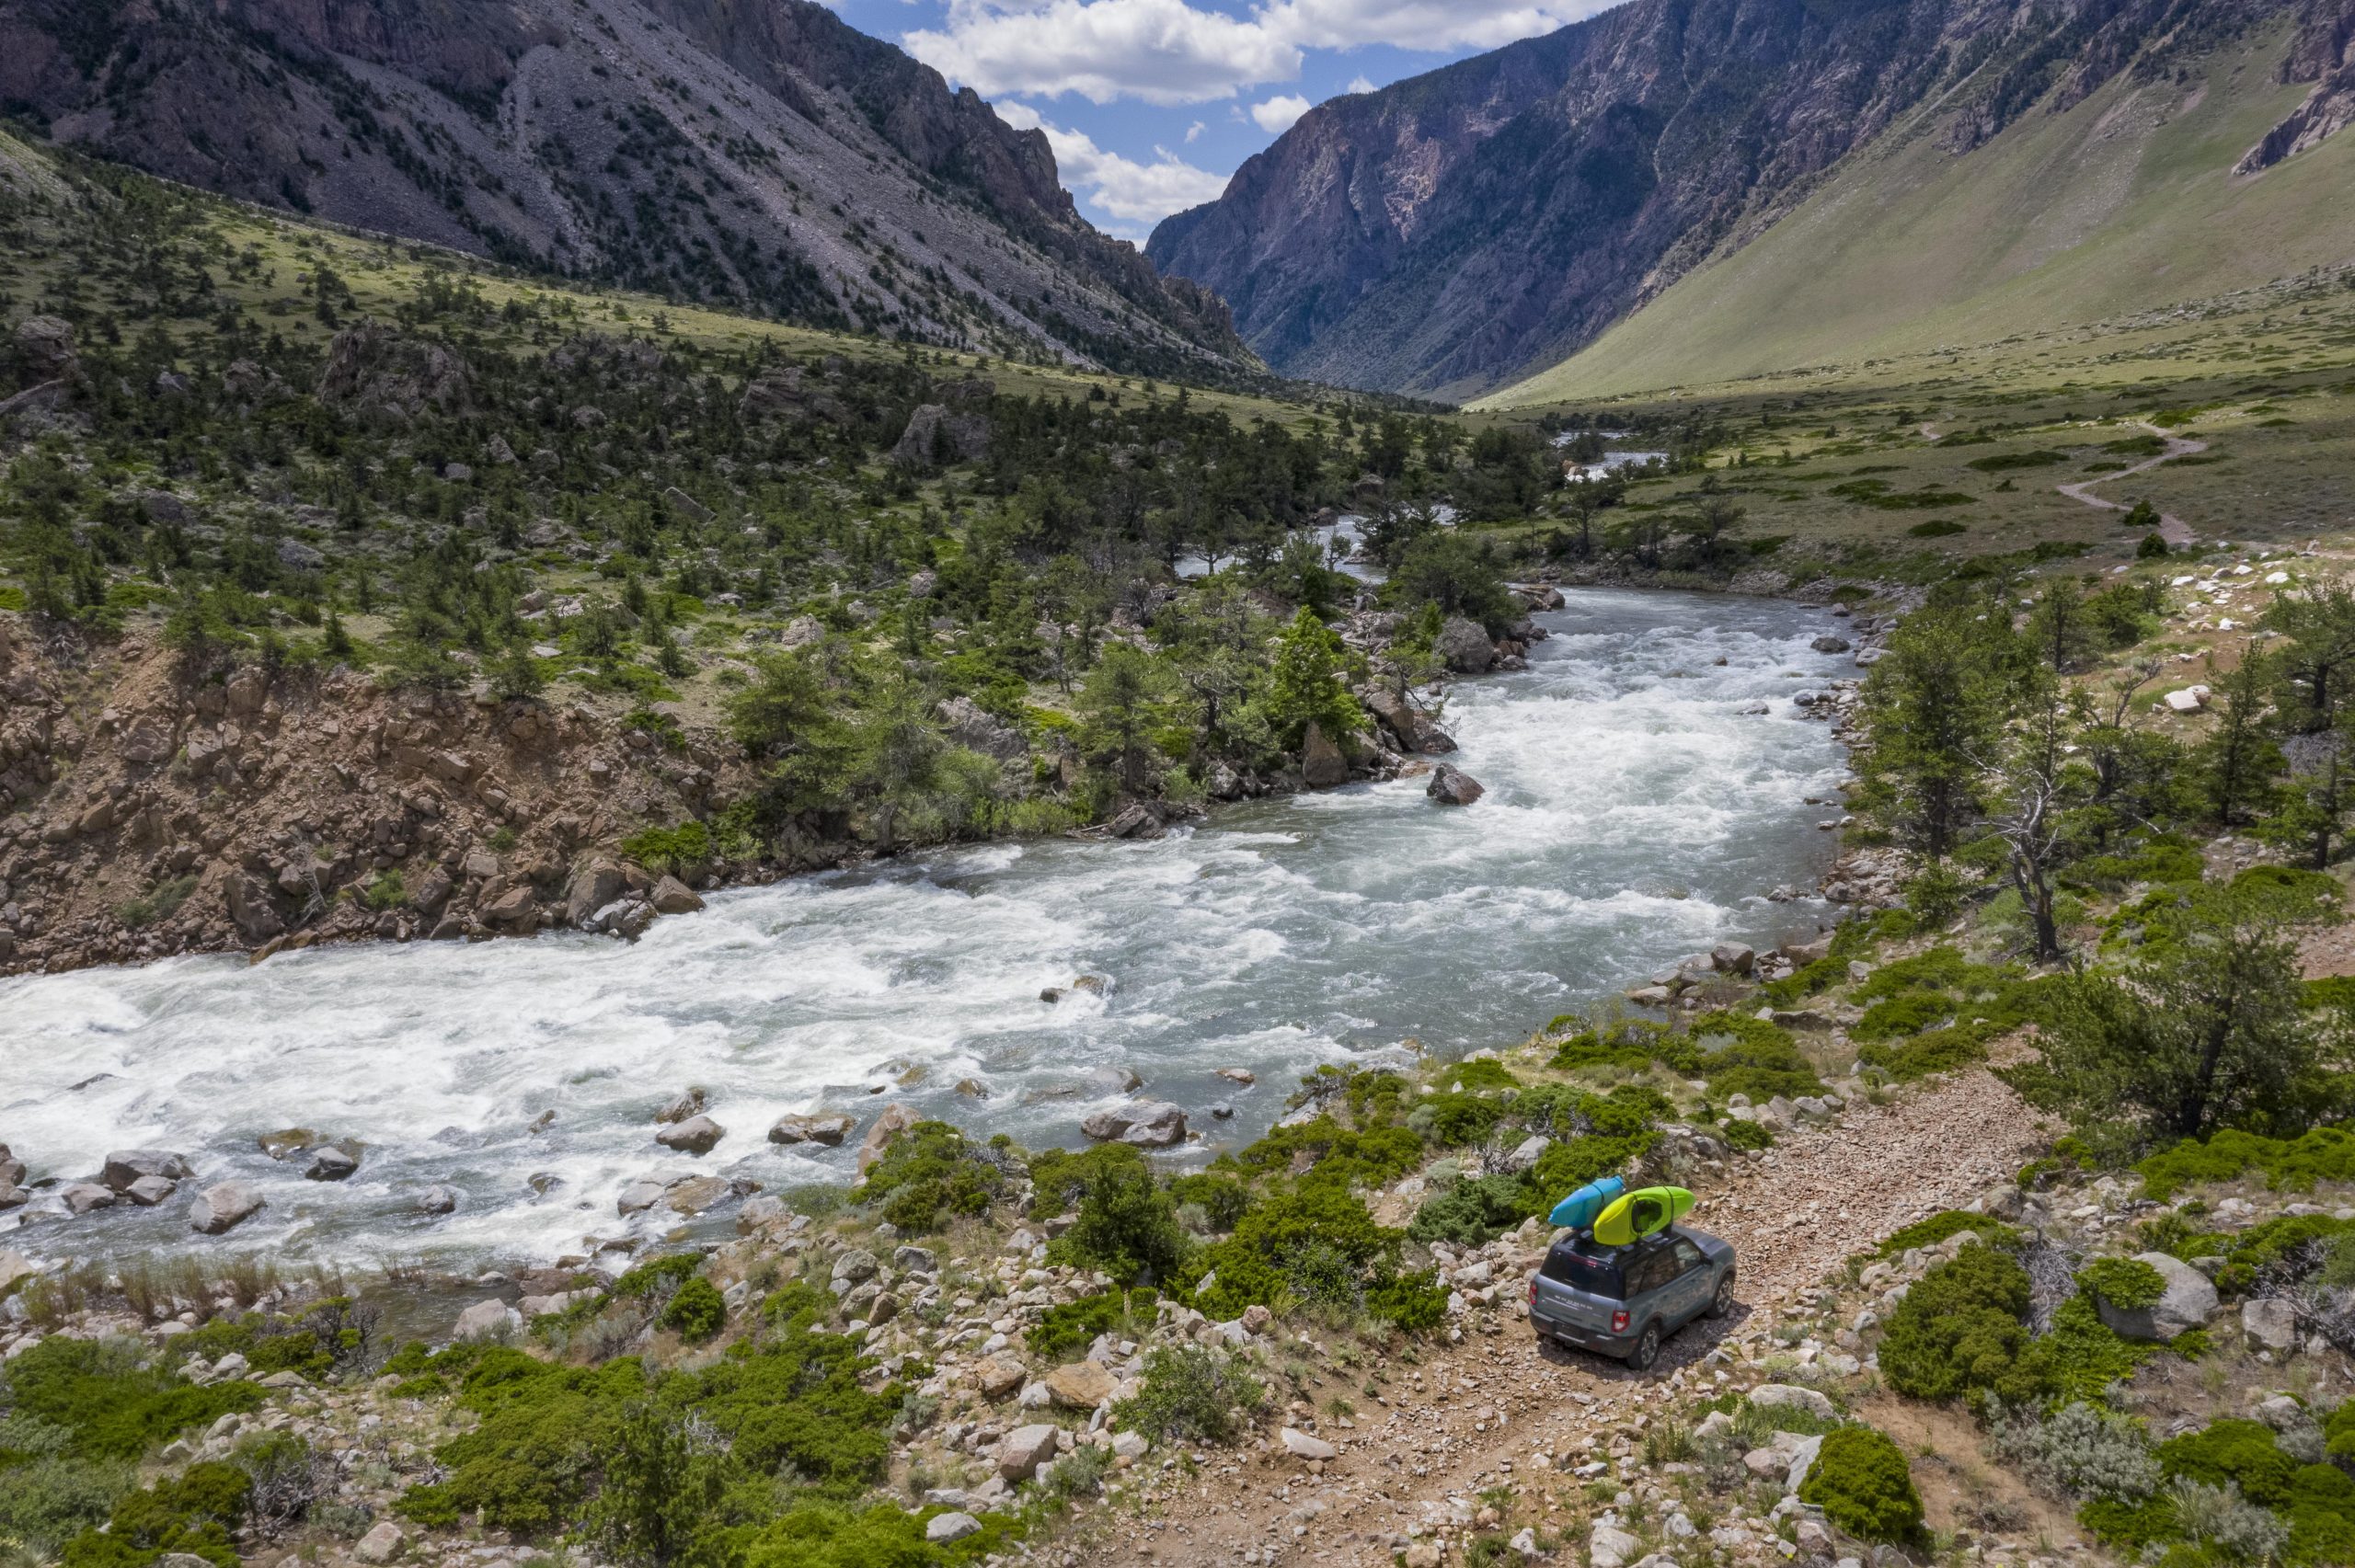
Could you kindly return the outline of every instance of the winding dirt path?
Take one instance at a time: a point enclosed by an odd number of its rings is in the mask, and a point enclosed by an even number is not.
[[[2177,458],[2206,452],[2208,442],[2177,436],[2144,422],[2135,421],[2136,427],[2158,437],[2166,443],[2167,451],[2120,472],[2055,486],[2061,496],[2100,509],[2123,512],[2131,509],[2131,504],[2115,501],[2091,494],[2092,487],[2121,481],[2156,468]],[[2170,548],[2188,547],[2197,542],[2193,531],[2177,517],[2162,513],[2158,532]]]
[[[1509,1274],[1496,1310],[1467,1313],[1462,1344],[1442,1346],[1415,1368],[1390,1365],[1380,1400],[1362,1388],[1368,1368],[1325,1368],[1317,1402],[1341,1397],[1356,1407],[1345,1430],[1328,1408],[1278,1416],[1293,1425],[1313,1414],[1319,1436],[1342,1448],[1319,1476],[1282,1455],[1206,1453],[1208,1468],[1190,1481],[1166,1471],[1140,1511],[1106,1510],[1078,1545],[1086,1563],[1229,1563],[1254,1551],[1258,1562],[1386,1565],[1396,1539],[1414,1521],[1444,1519],[1453,1505],[1468,1524],[1482,1489],[1508,1483],[1534,1452],[1575,1453],[1682,1391],[1729,1376],[1724,1367],[1699,1365],[1723,1339],[1752,1336],[1853,1254],[1906,1222],[1965,1203],[2019,1167],[2041,1138],[2037,1116],[1985,1070],[1976,1070],[1877,1108],[1860,1102],[1841,1125],[1788,1137],[1762,1162],[1745,1166],[1728,1186],[1703,1194],[1698,1226],[1734,1242],[1740,1252],[1740,1309],[1723,1322],[1699,1321],[1674,1336],[1648,1377],[1597,1356],[1537,1345],[1514,1310],[1520,1277]]]

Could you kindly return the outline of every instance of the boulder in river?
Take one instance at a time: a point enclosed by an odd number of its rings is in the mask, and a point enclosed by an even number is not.
[[[653,907],[660,914],[673,915],[701,910],[705,906],[704,899],[675,876],[665,875],[657,884],[649,897]]]
[[[669,1102],[656,1112],[654,1118],[658,1124],[672,1125],[684,1123],[704,1112],[706,1105],[706,1092],[700,1088],[690,1088]]]
[[[1453,617],[1445,622],[1434,644],[1434,650],[1451,671],[1460,674],[1485,674],[1495,666],[1498,655],[1494,643],[1479,624],[1463,617]]]
[[[190,1210],[190,1220],[191,1229],[204,1235],[219,1235],[224,1233],[266,1206],[260,1192],[248,1184],[232,1181],[221,1183],[201,1192]]]
[[[1452,765],[1443,763],[1435,767],[1426,789],[1427,797],[1444,806],[1469,806],[1483,796],[1485,789],[1477,781]]]
[[[108,1155],[100,1179],[106,1186],[118,1193],[125,1192],[132,1183],[144,1176],[156,1176],[174,1181],[186,1178],[194,1173],[184,1156],[175,1152],[154,1149],[115,1150]]]
[[[1167,1147],[1182,1141],[1187,1134],[1187,1115],[1182,1108],[1168,1102],[1135,1104],[1091,1115],[1083,1120],[1082,1132],[1096,1141],[1119,1141],[1140,1147]]]
[[[1825,654],[1837,654],[1852,651],[1853,645],[1848,639],[1835,635],[1827,634],[1815,637],[1810,646],[1815,652]]]
[[[774,1144],[789,1145],[810,1142],[833,1147],[841,1145],[856,1125],[855,1118],[845,1115],[819,1115],[797,1113],[783,1116],[769,1129],[768,1140]]]
[[[177,1182],[158,1176],[144,1176],[131,1185],[122,1195],[138,1207],[150,1207],[159,1205],[173,1196],[178,1186]]]
[[[725,1136],[725,1128],[707,1116],[696,1115],[657,1134],[656,1141],[665,1147],[679,1151],[699,1156],[709,1152]]]
[[[65,1185],[59,1194],[60,1199],[69,1213],[77,1218],[98,1208],[114,1207],[119,1200],[119,1194],[108,1185],[96,1183],[79,1182]]]
[[[576,927],[588,926],[597,912],[616,900],[625,889],[625,876],[620,866],[610,858],[596,857],[574,871],[567,890],[566,911],[569,923]]]
[[[1307,727],[1303,749],[1302,774],[1304,784],[1311,789],[1333,788],[1349,781],[1349,764],[1338,745],[1313,720]]]
[[[419,1212],[431,1215],[445,1215],[454,1211],[458,1205],[461,1196],[454,1187],[444,1185],[437,1185],[428,1189],[419,1196],[417,1207]]]
[[[339,1182],[347,1179],[357,1172],[360,1162],[357,1155],[347,1149],[327,1145],[316,1150],[304,1173],[306,1179],[316,1182]]]

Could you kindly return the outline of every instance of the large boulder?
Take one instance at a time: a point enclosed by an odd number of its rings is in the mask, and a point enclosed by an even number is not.
[[[1009,1484],[1029,1480],[1040,1464],[1052,1458],[1060,1445],[1060,1429],[1052,1425],[1038,1424],[1016,1428],[1001,1441],[996,1455],[999,1473]]]
[[[1443,806],[1469,806],[1483,796],[1486,789],[1478,782],[1452,765],[1442,763],[1435,767],[1426,789],[1427,797]]]
[[[1363,694],[1361,699],[1362,704],[1395,739],[1402,751],[1411,754],[1419,751],[1424,726],[1422,719],[1410,704],[1387,689],[1377,688]]]
[[[190,1217],[190,1228],[201,1234],[216,1235],[224,1233],[266,1206],[260,1192],[248,1184],[232,1181],[221,1183],[201,1192],[191,1207]]]
[[[706,906],[703,898],[675,876],[666,875],[658,881],[650,896],[650,903],[659,913],[666,915],[683,914],[702,910]]]
[[[2158,1273],[2164,1285],[2158,1299],[2146,1304],[2120,1305],[2094,1291],[2096,1306],[2104,1322],[2122,1338],[2160,1343],[2205,1325],[2217,1312],[2221,1301],[2215,1285],[2189,1265],[2167,1253],[2148,1251],[2134,1257]]]
[[[159,1177],[168,1181],[183,1180],[194,1173],[185,1156],[176,1152],[155,1149],[114,1150],[107,1156],[100,1179],[106,1185],[118,1193],[127,1192],[132,1185],[144,1177]]]
[[[1497,662],[1497,649],[1484,628],[1468,619],[1454,617],[1445,622],[1434,645],[1435,651],[1450,670],[1459,674],[1487,673]]]
[[[1093,1410],[1115,1396],[1118,1382],[1109,1370],[1098,1362],[1082,1361],[1061,1366],[1043,1375],[1051,1403],[1066,1409]]]
[[[1303,748],[1303,779],[1309,788],[1332,788],[1348,783],[1350,775],[1348,760],[1337,743],[1313,720],[1307,727]]]
[[[1019,762],[1028,756],[1028,747],[1019,730],[982,708],[969,697],[958,695],[940,704],[936,713],[951,743],[989,756],[1001,762]]]
[[[626,883],[621,867],[610,858],[598,857],[579,867],[574,873],[568,886],[566,910],[568,922],[576,928],[588,926],[598,911],[619,898]]]
[[[2255,1298],[2243,1303],[2242,1319],[2244,1333],[2252,1347],[2285,1356],[2295,1350],[2298,1340],[2297,1312],[2293,1303],[2283,1298]]]
[[[1187,1112],[1174,1104],[1164,1102],[1135,1104],[1091,1115],[1083,1120],[1082,1132],[1096,1141],[1116,1141],[1146,1148],[1167,1147],[1182,1141],[1187,1134]]]
[[[32,315],[20,322],[14,337],[18,358],[37,380],[50,380],[63,374],[74,366],[77,357],[74,332],[68,322],[52,315]]]
[[[698,1115],[667,1127],[656,1135],[656,1141],[664,1147],[678,1151],[698,1156],[708,1153],[725,1136],[725,1128],[707,1116]]]
[[[841,1145],[856,1124],[854,1118],[846,1115],[818,1115],[796,1113],[782,1116],[768,1131],[768,1141],[787,1146],[809,1142],[833,1147]]]
[[[927,471],[950,464],[978,461],[988,453],[991,433],[990,420],[979,414],[956,412],[938,404],[925,404],[915,408],[890,456],[894,465],[916,471]]]

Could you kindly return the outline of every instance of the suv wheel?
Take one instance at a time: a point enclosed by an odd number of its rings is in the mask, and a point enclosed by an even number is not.
[[[1729,1270],[1720,1278],[1707,1314],[1713,1318],[1723,1318],[1730,1312],[1735,1305],[1734,1295],[1734,1274]]]
[[[1645,1328],[1629,1355],[1626,1365],[1637,1372],[1648,1371],[1656,1362],[1660,1351],[1661,1335],[1658,1325],[1655,1322]]]

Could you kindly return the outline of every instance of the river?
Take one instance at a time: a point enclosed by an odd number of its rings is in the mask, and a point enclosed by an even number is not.
[[[149,1145],[186,1151],[201,1177],[163,1207],[51,1221],[0,1215],[0,1245],[60,1259],[191,1244],[339,1260],[546,1258],[625,1231],[615,1196],[644,1173],[695,1168],[776,1185],[847,1178],[853,1151],[772,1147],[764,1132],[781,1113],[828,1107],[868,1117],[889,1099],[1032,1146],[1076,1142],[1083,1115],[1120,1101],[1085,1075],[1123,1066],[1193,1116],[1195,1162],[1264,1131],[1299,1075],[1320,1064],[1502,1045],[1672,960],[1731,937],[1763,944],[1813,931],[1821,905],[1764,898],[1779,884],[1812,886],[1832,849],[1806,797],[1832,795],[1845,761],[1825,725],[1799,719],[1792,695],[1848,671],[1809,643],[1832,624],[1822,611],[1766,601],[1587,589],[1540,620],[1554,635],[1531,647],[1531,669],[1455,686],[1445,716],[1487,797],[1465,809],[1437,807],[1416,778],[1233,807],[1157,842],[1042,841],[970,848],[714,896],[705,913],[661,921],[635,946],[571,933],[479,944],[348,945],[278,956],[258,967],[222,956],[0,981],[0,1136],[40,1178],[93,1174],[109,1149]],[[293,1126],[365,1145],[360,1173],[340,1185],[314,1184],[258,1150],[258,1136]],[[655,1108],[691,1084],[704,1087],[727,1139],[702,1161],[667,1155],[652,1142]],[[232,1174],[258,1184],[269,1206],[225,1240],[194,1241],[184,1218],[191,1186]],[[417,1214],[418,1194],[445,1182],[464,1194],[454,1215]],[[1039,994],[1086,974],[1105,983],[1049,1004]],[[1249,1089],[1212,1076],[1229,1065],[1258,1075]]]

